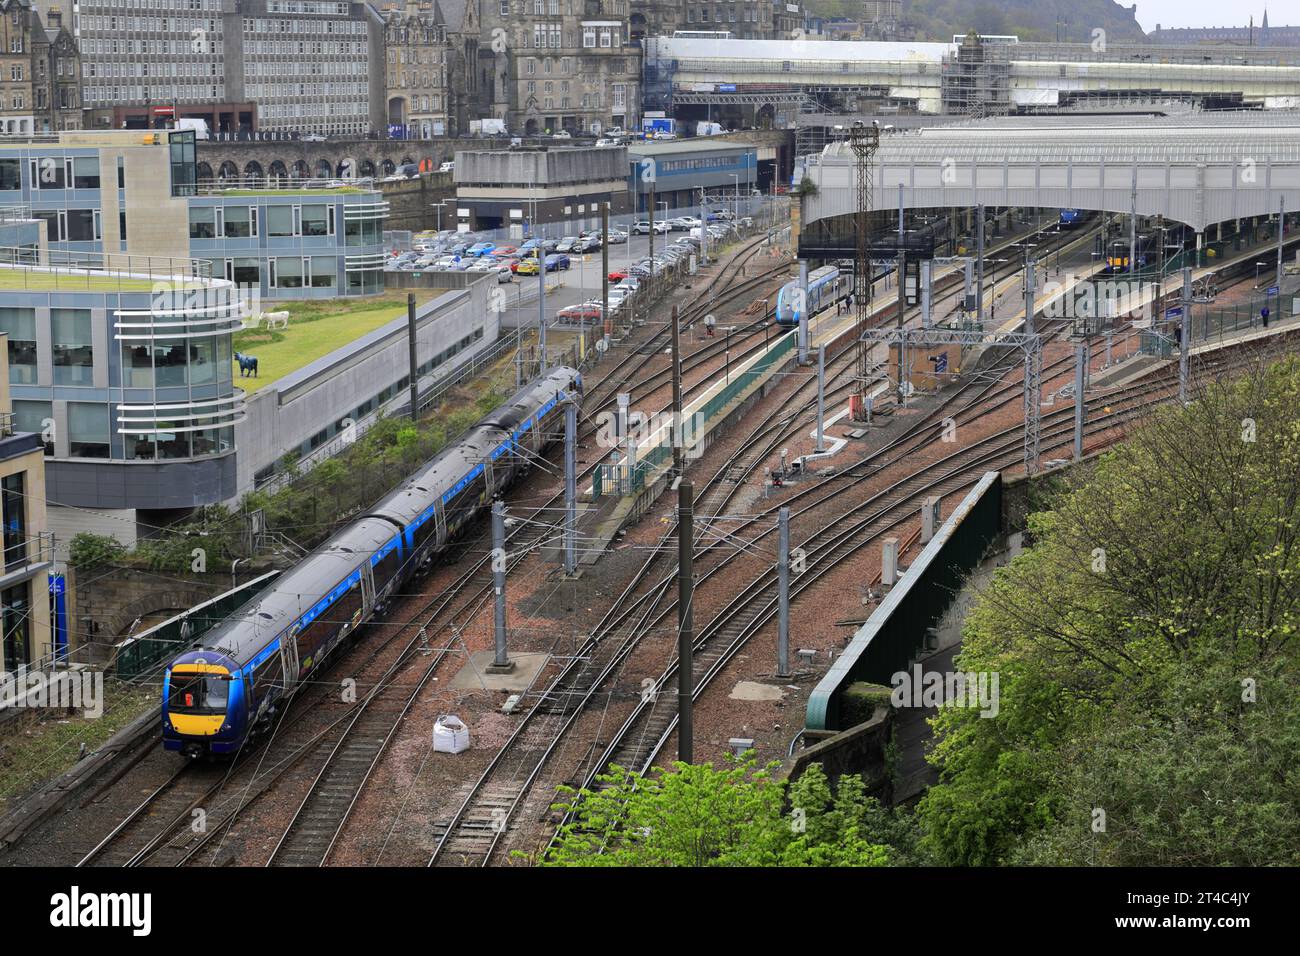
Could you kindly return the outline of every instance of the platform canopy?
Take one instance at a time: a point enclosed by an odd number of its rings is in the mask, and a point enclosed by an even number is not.
[[[872,200],[874,209],[897,209],[901,183],[903,205],[911,209],[960,208],[977,206],[1074,208],[1166,217],[1203,231],[1212,224],[1244,217],[1275,214],[1284,199],[1287,211],[1300,211],[1300,111],[1246,111],[1168,116],[1021,117],[974,121],[896,132],[885,129],[876,157]],[[838,141],[810,160],[808,174],[818,190],[804,202],[804,224],[852,213],[856,206],[852,154],[848,144]]]

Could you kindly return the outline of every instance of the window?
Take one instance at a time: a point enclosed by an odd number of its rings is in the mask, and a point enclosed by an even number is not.
[[[151,356],[148,347],[141,345],[130,345],[124,344],[122,348],[122,381],[123,387],[132,388],[149,388],[153,385]]]
[[[37,189],[65,189],[65,164],[61,158],[47,157],[31,160],[31,180]]]
[[[0,628],[3,634],[3,669],[11,673],[31,663],[29,604],[30,583],[22,583],[0,592]]]
[[[24,474],[20,472],[4,477],[0,482],[0,505],[3,515],[4,564],[6,570],[26,563],[27,556],[24,481]]]
[[[260,287],[260,260],[256,258],[236,258],[232,260],[230,279],[240,286]]]
[[[169,678],[170,688],[168,699],[168,707],[171,711],[184,714],[221,714],[225,712],[230,682],[228,677],[206,677],[200,674],[173,674]]]
[[[93,384],[93,354],[91,316],[89,310],[75,309],[51,309],[51,335],[54,381],[55,385],[89,386]]]
[[[311,287],[316,288],[331,288],[335,286],[337,269],[336,260],[333,256],[312,256],[309,260],[311,268]]]
[[[256,224],[256,207],[242,206],[226,206],[224,210],[224,228],[223,235],[228,238],[249,238],[257,235]]]
[[[19,431],[42,435],[43,440],[48,434],[47,429],[52,420],[52,404],[48,401],[13,400],[14,428]],[[53,454],[53,444],[47,441],[44,452],[48,455]]]
[[[286,205],[267,206],[266,213],[266,223],[268,235],[272,237],[287,237],[295,235],[293,207]]]
[[[216,207],[190,207],[190,239],[212,239],[216,237]]]
[[[332,224],[331,207],[326,205],[303,205],[302,210],[302,236],[324,236],[332,234]]]
[[[102,403],[68,402],[68,421],[70,452],[73,457],[96,458],[109,458],[109,427],[108,406]]]
[[[73,187],[77,189],[100,189],[100,165],[97,157],[74,157],[72,161],[73,177]]]
[[[98,216],[96,211],[92,209],[71,209],[66,212],[67,232],[67,240],[72,241],[94,241],[100,238],[98,226]]]
[[[0,159],[0,190],[21,190],[20,159]]]
[[[157,387],[176,386],[183,386],[187,384],[187,340],[175,339],[155,339],[152,344],[152,349],[156,383]]]
[[[273,260],[275,265],[274,274],[275,279],[274,286],[280,288],[303,288],[302,259],[299,257],[282,257]]]
[[[36,378],[37,349],[35,327],[35,313],[33,309],[11,308],[2,308],[0,312],[0,330],[8,334],[9,381],[15,384],[35,384]]]

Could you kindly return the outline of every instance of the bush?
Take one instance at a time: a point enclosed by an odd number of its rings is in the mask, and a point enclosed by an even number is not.
[[[73,536],[70,542],[70,565],[77,569],[89,568],[119,560],[126,552],[126,548],[112,536],[95,534],[90,532],[80,532]]]

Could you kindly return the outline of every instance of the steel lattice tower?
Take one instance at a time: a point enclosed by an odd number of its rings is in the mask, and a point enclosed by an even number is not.
[[[879,146],[879,126],[858,122],[853,124],[849,137],[849,143],[854,155],[854,174],[856,205],[854,213],[855,249],[854,270],[854,304],[856,308],[856,335],[857,361],[855,385],[851,401],[852,418],[857,421],[867,420],[866,401],[871,363],[871,345],[863,338],[869,324],[873,293],[870,232],[870,216],[873,204],[874,155]]]

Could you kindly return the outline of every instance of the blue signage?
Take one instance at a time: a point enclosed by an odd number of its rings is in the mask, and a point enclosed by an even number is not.
[[[1279,291],[1279,286],[1270,286],[1267,290],[1266,294],[1270,296],[1277,295]]]
[[[388,129],[388,134],[390,139],[406,139],[406,127],[402,124],[389,124]]]
[[[737,90],[736,84],[718,84],[718,92],[733,93]]]
[[[1166,318],[1176,318],[1181,316],[1183,312],[1182,306],[1176,307],[1168,308],[1165,313]]]

